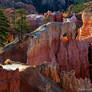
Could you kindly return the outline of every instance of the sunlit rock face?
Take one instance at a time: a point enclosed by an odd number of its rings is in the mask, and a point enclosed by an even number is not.
[[[3,63],[5,64],[1,64],[1,67],[6,70],[9,71],[13,70],[11,71],[19,70],[19,72],[29,67],[31,67],[23,63],[16,61],[18,62],[14,61],[13,61],[9,59],[8,59]]]
[[[88,53],[88,45],[87,43],[74,40],[70,39],[66,41],[62,40],[62,36],[61,38],[62,32],[62,28],[61,24],[56,23],[55,25],[51,24],[50,23],[50,27],[45,27],[37,29],[39,31],[35,32],[35,39],[32,39],[30,43],[30,45],[28,49],[27,56],[27,63],[30,65],[37,65],[42,64],[46,61],[51,62],[58,63],[60,68],[60,71],[72,71],[70,70],[74,69],[76,73],[76,77],[88,77],[89,75],[89,70]],[[69,30],[70,27],[69,26],[67,27],[64,26],[63,29],[64,31],[64,27],[66,30]]]
[[[78,35],[78,39],[81,40],[91,37],[92,37],[92,8],[88,8],[90,9],[85,10],[82,15],[83,25],[80,29]],[[92,41],[91,39],[88,40],[91,40]]]

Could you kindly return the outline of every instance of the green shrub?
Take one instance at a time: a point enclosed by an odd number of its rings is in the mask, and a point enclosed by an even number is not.
[[[85,3],[81,3],[76,5],[75,6],[72,10],[72,12],[73,12],[77,13],[82,11],[86,8],[88,7],[83,4]]]

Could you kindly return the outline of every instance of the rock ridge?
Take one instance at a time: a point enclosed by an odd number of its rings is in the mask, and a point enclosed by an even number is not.
[[[77,78],[78,77],[83,77],[81,78],[89,77],[89,69],[88,52],[88,43],[72,39],[68,39],[67,41],[63,40],[64,37],[62,37],[62,30],[69,30],[70,27],[72,31],[73,29],[73,25],[72,27],[68,26],[62,26],[62,23],[55,22],[53,23],[49,23],[46,25],[44,25],[40,27],[36,30],[34,34],[35,36],[35,38],[30,41],[30,43],[27,54],[27,63],[30,65],[36,65],[43,64],[45,61],[52,62],[59,64],[60,70],[61,71],[66,71],[68,72],[72,70],[72,69],[75,70]]]

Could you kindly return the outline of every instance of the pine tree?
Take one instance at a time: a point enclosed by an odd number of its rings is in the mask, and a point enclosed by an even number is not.
[[[15,25],[15,29],[18,35],[19,41],[23,40],[23,36],[29,29],[30,31],[30,26],[28,21],[26,20],[25,11],[24,9],[20,9],[15,12],[18,13],[17,16],[19,14],[18,18],[16,20]]]
[[[9,23],[7,18],[2,11],[1,9],[0,11],[0,46],[4,46],[4,45],[7,40],[9,33]]]

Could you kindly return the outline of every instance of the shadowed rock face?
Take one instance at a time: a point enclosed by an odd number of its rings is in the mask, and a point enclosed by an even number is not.
[[[23,61],[21,62],[26,63],[27,57],[27,53],[28,45],[30,40],[29,39],[23,40],[23,42],[19,43],[18,42],[14,43],[12,43],[12,44],[7,46],[1,50],[0,51],[0,63],[3,63],[6,59],[10,59],[14,61]]]
[[[41,65],[36,66],[36,70],[38,70],[41,74],[45,76],[58,83],[60,82],[60,80],[58,70],[58,65],[53,63],[47,62],[49,63],[45,63]]]
[[[61,37],[62,33],[62,27],[61,25],[57,23],[56,25],[50,24],[50,29],[47,25],[44,30],[44,27],[40,29],[40,27],[36,33],[35,32],[36,38],[32,40],[31,40],[29,48],[28,47],[27,58],[28,59],[27,63],[31,65],[37,65],[45,63],[44,62],[44,61],[55,62],[53,63],[58,63],[60,67],[60,71],[71,71],[73,69],[75,70],[77,78],[78,77],[88,77],[89,75],[89,71],[88,67],[89,69],[88,54],[88,45],[87,43],[74,40],[70,39],[67,41],[63,41]],[[68,27],[65,28],[68,29],[69,29],[69,25]]]
[[[59,76],[58,75],[58,67],[56,67],[56,64],[52,63],[48,62],[50,63],[44,63],[44,64],[32,67],[31,67],[28,65],[23,64],[19,63],[17,63],[13,61],[9,60],[13,63],[5,65],[0,65],[4,68],[0,68],[0,75],[1,73],[0,80],[0,92],[80,92],[82,90],[90,90],[88,91],[84,91],[87,92],[91,92],[92,85],[90,81],[90,79],[86,78],[84,79],[80,78],[76,78],[75,73],[75,71],[73,70],[69,72],[64,72],[66,71],[61,72]],[[56,82],[55,78],[59,80],[58,83],[61,85],[57,85]],[[19,68],[19,72],[18,70]]]
[[[14,71],[10,70],[10,71],[3,69],[0,68],[0,92],[21,92],[20,89],[20,78],[19,71],[17,70]]]
[[[83,40],[87,38],[92,37],[92,8],[88,8],[90,9],[85,10],[82,15],[83,25],[80,29],[78,34],[78,38],[79,40]],[[92,42],[92,39],[88,39],[90,40],[87,40],[87,42],[91,42],[90,41]]]
[[[58,72],[54,69],[57,69],[52,65],[55,65],[51,63],[50,65],[50,63],[39,66],[34,67],[30,67],[30,66],[19,63],[18,64],[15,62],[10,60],[11,62],[11,64],[3,65],[2,66],[4,69],[3,68],[1,72],[0,70],[0,75],[1,73],[2,77],[0,77],[0,81],[3,81],[1,82],[0,83],[0,92],[64,92],[59,85],[56,84],[56,82],[52,81],[50,77],[48,77],[52,74],[54,74]],[[44,73],[46,74],[47,74],[48,73],[49,76],[42,75],[39,71],[38,67],[40,67],[44,69],[46,69],[47,66],[47,69],[47,73],[46,73],[46,70],[43,70]],[[51,66],[52,70],[49,70],[48,67]],[[2,87],[3,83],[5,87],[4,86],[2,91]],[[51,76],[53,79],[55,75],[52,75],[54,76]],[[19,71],[15,70],[18,69],[19,69]],[[50,75],[49,71],[50,72],[52,73]],[[7,83],[12,83],[12,85],[10,84]],[[17,78],[19,78],[18,80],[17,82]],[[19,82],[20,84],[17,83]],[[9,85],[8,87],[6,86]],[[8,91],[6,90],[9,89]],[[4,70],[5,69],[7,70]],[[58,74],[57,75],[58,77]],[[58,78],[59,80],[59,77]],[[6,88],[8,89],[5,89]],[[6,91],[3,91],[4,90]]]
[[[47,80],[49,79],[43,76],[36,70],[31,68],[28,68],[24,70],[25,71],[20,72],[21,82],[21,92],[31,92],[29,91],[34,92],[63,92],[65,91],[61,91],[63,90],[54,82],[50,80]]]

